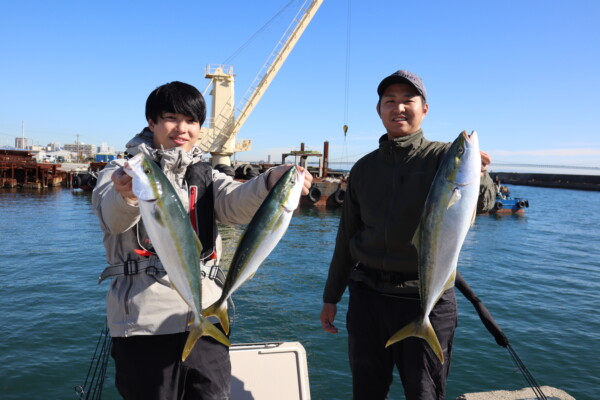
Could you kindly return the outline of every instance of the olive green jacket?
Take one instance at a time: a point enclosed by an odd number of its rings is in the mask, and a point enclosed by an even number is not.
[[[419,223],[426,198],[438,168],[451,143],[431,142],[424,137],[423,131],[389,141],[386,133],[379,139],[379,148],[360,159],[351,169],[333,256],[323,296],[325,303],[337,303],[341,299],[349,279],[361,281],[381,292],[402,293],[418,293],[417,280],[409,281],[399,286],[375,281],[354,268],[358,262],[374,270],[397,272],[416,276],[418,264],[417,251],[412,243],[412,239]],[[484,211],[493,208],[494,192],[492,181],[488,178],[480,180],[483,184],[480,190],[480,208]]]

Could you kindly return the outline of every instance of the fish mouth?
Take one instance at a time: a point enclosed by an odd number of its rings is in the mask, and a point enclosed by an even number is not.
[[[476,131],[472,131],[471,134],[467,134],[467,131],[465,130],[464,129],[461,133],[465,139],[466,140],[469,142],[471,142],[474,135],[476,135]]]

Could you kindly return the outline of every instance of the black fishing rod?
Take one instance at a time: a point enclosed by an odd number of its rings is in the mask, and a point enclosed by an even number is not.
[[[85,380],[83,385],[74,387],[75,393],[79,400],[97,400],[101,399],[110,354],[112,345],[112,339],[109,333],[106,321],[99,336],[95,350],[91,360]]]
[[[547,399],[537,382],[510,344],[508,339],[501,329],[494,320],[489,311],[457,270],[455,282],[455,285],[460,291],[473,305],[484,325],[494,338],[497,344],[507,349],[513,360],[519,369],[539,400],[547,400]]]

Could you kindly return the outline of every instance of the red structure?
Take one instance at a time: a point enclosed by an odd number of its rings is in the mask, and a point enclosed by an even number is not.
[[[10,150],[0,149],[0,187],[11,188],[15,187],[34,188],[42,188],[46,187],[59,186],[62,182],[66,174],[64,171],[57,171],[61,164],[54,164],[38,163],[33,157],[31,151],[21,150]]]

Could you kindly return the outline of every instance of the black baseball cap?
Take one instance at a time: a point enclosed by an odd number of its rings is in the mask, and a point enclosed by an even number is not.
[[[425,87],[423,82],[421,78],[417,75],[408,71],[404,70],[398,70],[382,80],[380,84],[378,85],[377,92],[380,98],[388,86],[395,83],[408,83],[415,87],[415,88],[420,95],[422,95],[426,103],[427,96]]]

